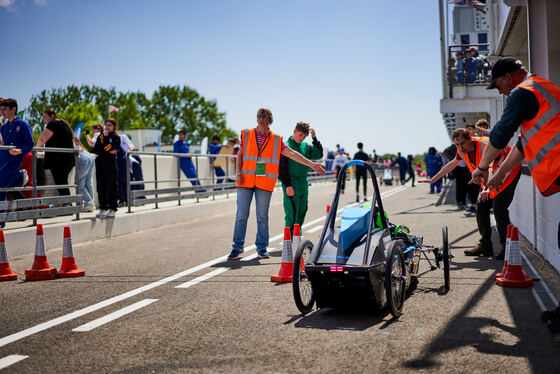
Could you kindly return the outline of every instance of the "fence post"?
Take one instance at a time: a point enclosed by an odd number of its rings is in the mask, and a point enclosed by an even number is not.
[[[37,198],[37,169],[36,165],[37,159],[37,152],[35,148],[35,146],[32,150],[32,171],[33,195],[32,195],[34,199]],[[37,226],[37,219],[33,217],[33,226]]]
[[[232,158],[226,157],[226,177],[222,183],[229,183],[229,164]],[[224,188],[226,189],[226,198],[229,198],[229,190],[228,188]]]
[[[130,178],[131,174],[130,159],[130,154],[131,153],[127,152],[126,157],[126,171],[127,179],[126,177],[127,183],[127,199],[128,213],[131,213],[132,202],[131,183]]]
[[[79,191],[78,179],[79,175],[78,174],[79,151],[75,150],[74,153],[74,160],[75,164],[74,168],[75,172],[74,184],[76,185],[75,189],[76,193],[77,196]],[[80,211],[79,209],[76,213],[76,220],[80,220]],[[81,205],[82,207],[82,201],[79,201],[75,203]]]
[[[155,193],[156,202],[155,203],[155,207],[157,210],[158,206],[158,202],[157,200],[158,196],[157,191],[158,186],[157,179],[157,154],[154,154],[154,180],[155,180],[154,184],[156,192]]]
[[[214,163],[215,161],[217,159],[211,156],[210,156],[209,160],[212,161],[210,169],[211,169],[212,179],[212,185],[214,186],[212,189],[212,199],[215,200],[215,190],[216,192],[215,185],[216,184],[215,175]]]
[[[198,161],[198,157],[196,154],[195,159],[195,165],[196,175],[196,179],[200,186],[200,178],[198,177],[199,169]],[[199,200],[198,193],[197,193],[200,189],[195,188],[196,201],[198,204]]]
[[[181,182],[180,184],[181,177],[180,158],[176,157],[173,157],[176,159],[177,163],[177,181],[178,193],[177,191],[178,197],[178,204],[180,207],[181,203],[181,190],[180,192]]]

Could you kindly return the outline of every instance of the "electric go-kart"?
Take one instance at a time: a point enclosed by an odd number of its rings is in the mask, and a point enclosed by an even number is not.
[[[438,268],[443,264],[445,292],[449,290],[449,266],[450,256],[448,244],[447,226],[442,227],[443,244],[441,248],[423,244],[423,237],[410,235],[407,227],[394,225],[390,223],[384,210],[379,189],[373,168],[361,160],[353,160],[344,166],[337,181],[337,188],[324,226],[319,239],[315,244],[308,240],[304,241],[297,250],[293,260],[293,292],[296,305],[303,314],[310,312],[315,302],[318,308],[331,307],[364,306],[384,308],[387,304],[393,317],[401,316],[407,289],[415,286],[420,275]],[[343,175],[346,168],[353,165],[360,165],[366,167],[370,174],[374,189],[373,197],[370,204],[359,207],[347,207],[343,209],[340,225],[335,225]],[[419,275],[420,262],[423,257],[428,261],[430,268]],[[434,263],[430,259],[428,253],[433,253]]]

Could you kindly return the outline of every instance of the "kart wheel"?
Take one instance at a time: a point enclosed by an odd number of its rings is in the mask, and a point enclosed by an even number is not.
[[[306,274],[304,267],[310,256],[313,247],[313,243],[306,239],[299,247],[296,252],[293,262],[293,269],[292,273],[293,277],[292,282],[294,299],[297,307],[302,314],[306,314],[311,311],[315,302],[315,298],[310,280]]]
[[[385,273],[385,287],[387,302],[391,313],[394,317],[398,317],[402,314],[405,298],[406,285],[405,278],[405,265],[402,254],[397,243],[403,244],[400,240],[393,243],[389,259],[388,257]]]
[[[449,292],[450,286],[450,255],[448,241],[448,230],[447,226],[442,226],[442,239],[443,243],[442,250],[443,251],[442,256],[443,262],[444,278],[444,282],[445,290]]]

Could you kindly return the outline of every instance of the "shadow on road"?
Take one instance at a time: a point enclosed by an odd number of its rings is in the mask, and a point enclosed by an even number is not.
[[[387,308],[380,309],[366,308],[323,308],[306,315],[298,315],[294,316],[284,324],[289,324],[297,321],[294,326],[298,328],[308,328],[328,330],[340,330],[363,331],[381,323],[386,322],[378,328],[382,330],[386,328],[396,320],[392,319],[385,321],[389,313]]]

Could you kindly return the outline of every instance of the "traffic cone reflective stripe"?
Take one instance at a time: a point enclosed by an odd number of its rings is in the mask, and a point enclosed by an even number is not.
[[[8,261],[7,250],[6,250],[4,234],[2,230],[0,230],[0,281],[6,281],[17,280],[17,274],[12,272]]]
[[[292,282],[292,269],[293,265],[292,246],[290,231],[290,227],[285,227],[284,234],[284,238],[282,256],[282,260],[281,267],[277,275],[271,275],[271,282],[282,283],[287,283]]]
[[[504,264],[501,272],[495,275],[495,279],[500,278],[498,277],[503,277],[507,269],[508,264],[508,260],[510,243],[511,233],[513,227],[515,227],[511,224],[510,223],[507,227],[507,232],[505,250],[504,260]]]
[[[61,278],[78,277],[85,275],[85,271],[78,268],[75,261],[72,245],[71,233],[70,232],[70,227],[64,227],[63,249],[62,262],[60,269],[56,275]]]
[[[292,260],[295,256],[296,252],[299,247],[301,243],[301,234],[300,227],[299,223],[294,225],[294,230],[292,242]]]
[[[513,227],[511,231],[509,254],[508,255],[508,265],[503,276],[496,279],[496,284],[503,287],[509,287],[516,288],[529,287],[533,286],[533,280],[528,277],[522,270],[522,260],[517,227]]]
[[[47,261],[42,225],[38,223],[37,230],[35,251],[35,255],[34,262],[32,268],[25,271],[26,279],[27,281],[31,281],[46,280],[55,279],[56,275],[56,268],[51,268]]]

